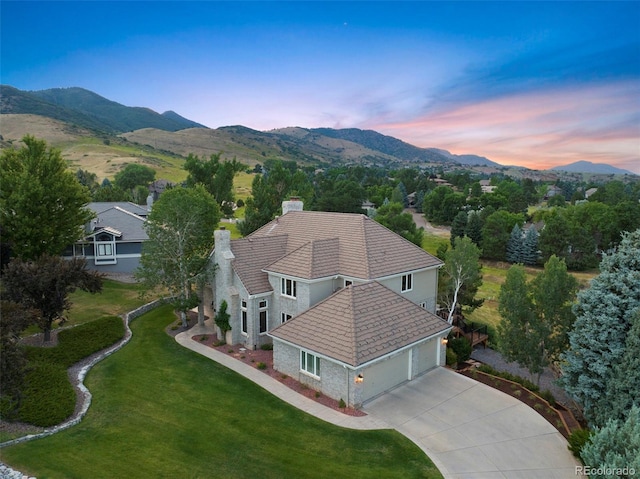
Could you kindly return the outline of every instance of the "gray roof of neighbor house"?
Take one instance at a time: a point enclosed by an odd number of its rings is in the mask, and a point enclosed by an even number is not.
[[[259,229],[246,238],[230,242],[235,258],[233,266],[245,285],[263,286],[254,290],[248,288],[250,295],[271,290],[265,271],[307,279],[314,279],[338,274],[368,280],[442,265],[440,260],[365,215],[306,211],[290,211]],[[259,258],[251,251],[257,248],[254,244],[270,240],[261,247],[262,254]],[[277,242],[272,239],[280,237]]]
[[[377,282],[373,282],[348,286],[294,318],[272,330],[269,335],[355,367],[360,366],[399,349],[448,330],[452,327],[444,320]]]
[[[112,206],[101,210],[97,212],[96,217],[90,221],[87,233],[87,237],[92,235],[100,230],[107,230],[111,229],[121,233],[117,240],[124,242],[139,242],[148,240],[148,236],[143,226],[146,219],[120,207],[111,203]],[[104,202],[99,205],[104,205]]]
[[[106,210],[110,209],[114,207],[118,207],[124,210],[140,216],[144,217],[148,216],[149,212],[146,206],[138,205],[132,202],[120,201],[122,202],[92,202],[87,205],[87,208],[91,210],[97,214]]]

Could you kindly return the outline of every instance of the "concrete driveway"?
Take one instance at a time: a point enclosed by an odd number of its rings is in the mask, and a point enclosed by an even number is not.
[[[501,392],[444,368],[437,368],[420,377],[366,404],[363,409],[369,414],[387,423],[421,447],[433,461],[446,478],[539,478],[576,478],[575,467],[580,464],[567,449],[567,443],[563,436],[539,414],[521,402]]]

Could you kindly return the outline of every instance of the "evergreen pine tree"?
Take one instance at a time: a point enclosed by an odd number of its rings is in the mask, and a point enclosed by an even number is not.
[[[506,256],[506,260],[511,263],[523,263],[523,238],[522,231],[519,225],[517,223],[513,228],[510,235],[509,239],[507,243]]]
[[[452,247],[454,246],[456,238],[464,236],[467,223],[467,213],[461,210],[455,217],[452,223],[451,229],[450,240]]]
[[[601,428],[596,430],[582,450],[581,457],[584,463],[595,471],[600,470],[613,469],[640,471],[640,407],[634,406],[630,410],[625,421],[611,419]],[[591,478],[632,477],[630,473],[612,474],[606,474],[589,473]]]
[[[616,252],[610,255],[605,255],[600,265],[600,274],[592,280],[589,289],[582,291],[578,294],[578,303],[573,307],[576,318],[573,329],[569,334],[570,348],[564,355],[562,383],[566,391],[583,406],[585,416],[593,426],[603,426],[612,414],[608,391],[614,387],[616,365],[622,362],[625,353],[627,337],[630,333],[634,316],[640,308],[640,229],[634,232],[625,234]]]
[[[481,214],[477,211],[470,211],[468,215],[466,228],[465,229],[465,235],[469,237],[473,242],[476,246],[480,247],[482,240],[482,229],[483,223]]]
[[[526,265],[531,266],[536,265],[539,257],[539,252],[538,239],[539,235],[535,227],[531,226],[526,232],[524,237],[522,253],[522,262]]]

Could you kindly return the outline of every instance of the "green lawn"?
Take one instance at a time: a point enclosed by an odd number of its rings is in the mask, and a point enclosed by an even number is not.
[[[92,294],[79,290],[69,296],[73,305],[67,314],[68,322],[66,325],[76,325],[91,321],[101,317],[115,315],[120,315],[135,309],[155,298],[141,298],[139,293],[143,290],[139,284],[124,283],[107,279],[103,281],[103,291],[98,294]]]
[[[511,265],[509,263],[490,261],[482,261],[483,283],[478,292],[477,298],[485,299],[483,305],[479,308],[472,312],[465,311],[465,316],[469,321],[482,324],[487,325],[490,331],[490,335],[496,331],[497,326],[501,320],[498,310],[498,299],[501,285],[504,283],[507,271]],[[598,274],[597,270],[586,272],[569,272],[578,279],[581,288],[587,287],[590,280]],[[542,271],[542,267],[533,268],[531,267],[526,267],[527,281],[531,281],[536,275]]]
[[[78,425],[52,436],[2,449],[2,461],[38,478],[146,478],[150,477],[229,478],[347,477],[354,478],[438,478],[442,476],[419,448],[394,430],[355,431],[332,426],[286,404],[248,380],[213,362],[181,347],[162,330],[176,318],[167,305],[132,322],[133,338],[124,348],[97,365],[88,375],[87,384],[93,395],[93,402],[85,419]]]

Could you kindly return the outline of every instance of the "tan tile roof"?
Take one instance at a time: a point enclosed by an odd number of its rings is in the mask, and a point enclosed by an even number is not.
[[[286,251],[287,235],[273,236],[256,240],[249,237],[231,241],[231,248],[235,258],[232,262],[232,265],[249,294],[256,294],[272,290],[267,273],[262,271],[265,267],[285,255]]]
[[[287,235],[286,256],[282,258],[266,269],[276,272],[289,274],[300,273],[300,277],[311,279],[317,277],[323,271],[331,271],[337,260],[338,274],[365,279],[373,279],[409,271],[441,265],[440,260],[371,219],[365,215],[306,211],[292,211],[267,224],[248,237],[255,239],[283,235]],[[335,240],[330,243],[322,240]]]
[[[377,282],[348,286],[296,317],[272,330],[270,335],[350,365],[356,367],[450,328],[447,322]]]

